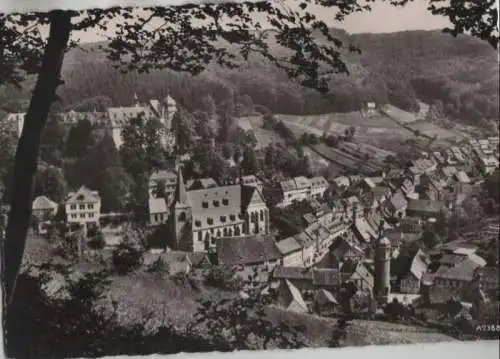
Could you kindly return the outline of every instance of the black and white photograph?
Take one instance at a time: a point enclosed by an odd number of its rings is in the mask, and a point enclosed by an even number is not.
[[[499,245],[500,225],[498,5],[494,1],[416,0],[289,0],[242,2],[213,1],[176,4],[158,1],[154,6],[128,6],[0,11],[0,245],[1,251],[3,344],[6,358],[64,358],[316,348],[339,348],[389,345],[499,341]]]

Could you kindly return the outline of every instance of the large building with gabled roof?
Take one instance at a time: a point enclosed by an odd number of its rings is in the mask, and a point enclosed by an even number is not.
[[[182,175],[182,169],[179,169],[175,197],[171,205],[169,221],[169,227],[174,238],[177,249],[196,252],[215,250],[217,238],[228,237],[241,237],[251,235],[264,235],[269,233],[270,222],[268,209],[262,194],[256,187],[238,184],[234,185],[220,186],[191,190],[187,190]]]

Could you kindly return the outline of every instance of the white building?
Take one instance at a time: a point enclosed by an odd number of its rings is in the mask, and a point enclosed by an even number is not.
[[[93,191],[83,186],[78,191],[69,193],[65,205],[67,217],[67,222],[71,224],[80,224],[87,227],[91,225],[99,226],[101,204],[101,200],[97,191]]]
[[[313,198],[318,199],[322,197],[329,187],[329,184],[324,177],[316,177],[309,179],[305,177],[301,176],[289,180],[283,181],[280,184],[283,195],[283,199],[282,206],[285,207],[290,205],[293,203]]]

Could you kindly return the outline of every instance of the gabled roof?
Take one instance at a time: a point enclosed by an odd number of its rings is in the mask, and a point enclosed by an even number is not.
[[[168,211],[167,208],[166,202],[164,198],[160,198],[152,197],[150,196],[148,200],[149,213],[152,214],[160,213],[164,213]]]
[[[475,271],[479,266],[473,261],[467,258],[454,266],[453,267],[441,266],[435,274],[435,278],[440,278],[452,280],[468,281],[472,281]]]
[[[390,198],[390,202],[393,208],[397,211],[403,208],[407,205],[408,202],[405,197],[401,190],[397,190]]]
[[[55,202],[50,200],[48,197],[44,196],[39,196],[33,201],[32,208],[34,210],[38,210],[53,209],[58,207],[58,204]]]
[[[314,177],[309,180],[311,186],[314,187],[328,187],[329,185],[328,181],[323,177],[321,176],[316,176],[318,177]]]
[[[281,258],[281,254],[276,246],[273,238],[262,236],[250,236],[246,237],[224,237],[216,239],[216,248],[219,265],[239,265],[263,263],[267,261],[273,261]]]
[[[410,269],[410,272],[416,279],[421,280],[426,271],[427,271],[428,263],[427,257],[424,252],[420,249],[419,249],[415,255],[412,261]]]
[[[325,289],[321,289],[317,292],[316,297],[316,302],[321,305],[330,304],[339,304],[335,297],[334,296],[331,292]]]
[[[100,198],[98,192],[89,189],[84,186],[82,186],[75,192],[70,192],[68,195],[66,202],[68,204],[73,204],[83,202],[91,202],[95,203],[100,201]]]
[[[307,304],[305,303],[303,298],[300,292],[290,281],[286,280],[285,279],[283,287],[282,288],[290,293],[293,301],[294,301],[303,309],[307,311],[308,309]]]
[[[155,186],[157,182],[161,181],[165,181],[166,184],[176,184],[177,182],[177,175],[174,171],[168,170],[160,170],[152,173],[149,179],[149,186],[151,187]]]

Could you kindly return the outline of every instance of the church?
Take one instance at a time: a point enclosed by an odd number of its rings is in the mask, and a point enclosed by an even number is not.
[[[205,252],[215,249],[216,238],[225,237],[237,237],[268,234],[270,226],[269,212],[263,196],[257,187],[238,184],[191,190],[186,190],[181,167],[178,171],[177,186],[174,199],[169,212],[168,226],[174,241],[176,249],[191,252]]]

